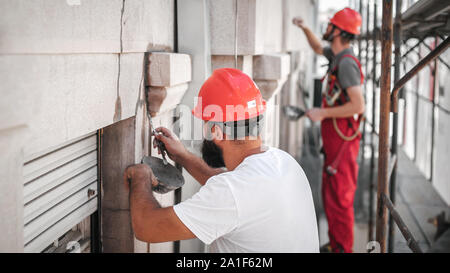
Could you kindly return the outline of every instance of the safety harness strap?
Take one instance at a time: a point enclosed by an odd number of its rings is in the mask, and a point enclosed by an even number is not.
[[[346,54],[342,56],[341,56],[335,66],[333,67],[332,71],[333,75],[336,71],[337,73],[338,66],[340,62],[343,58],[349,57],[353,59],[356,63],[358,66],[360,73],[361,78],[360,83],[363,84],[364,80],[364,74],[363,74],[361,65],[358,59],[354,56],[350,54]]]
[[[361,122],[364,118],[364,114],[359,114],[356,122],[352,117],[348,117],[349,127],[353,128],[355,125],[355,132],[352,136],[347,136],[339,129],[337,125],[336,118],[332,118],[334,128],[339,136],[345,141],[351,141],[357,137],[360,133],[359,128]],[[342,89],[336,76],[339,64],[342,59],[347,57],[351,58],[355,61],[358,66],[360,73],[361,81],[360,79],[361,85],[364,81],[364,75],[362,71],[361,65],[358,59],[354,56],[350,54],[346,54],[340,57],[338,61],[331,71],[331,75],[335,75],[335,79],[332,83],[333,86],[330,86],[332,89],[336,83],[342,91],[340,95],[340,98],[343,103],[347,100],[346,95],[346,90]]]

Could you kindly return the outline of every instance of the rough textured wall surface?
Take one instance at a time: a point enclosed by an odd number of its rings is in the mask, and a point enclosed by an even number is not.
[[[154,50],[172,50],[174,41],[173,32],[173,1],[154,0],[150,1],[138,0],[118,0],[107,2],[86,0],[80,1],[80,5],[69,5],[70,1],[41,1],[32,2],[22,1],[3,1],[0,29],[2,33],[2,42],[0,48],[2,55],[2,67],[8,67],[4,76],[7,80],[4,90],[16,90],[7,95],[12,96],[9,101],[24,101],[17,107],[9,107],[8,115],[2,115],[7,120],[25,121],[30,128],[33,138],[25,149],[25,153],[33,153],[47,148],[134,115],[140,98],[139,94],[141,82],[143,78],[144,52]],[[30,116],[22,117],[31,110]],[[21,55],[8,55],[13,53]]]
[[[9,198],[1,198],[0,217],[12,220],[0,222],[0,230],[3,235],[0,242],[0,251],[23,251],[22,210],[23,203],[22,182],[22,170],[23,158],[35,153],[47,150],[64,142],[136,115],[134,162],[139,162],[148,147],[148,121],[144,113],[144,52],[155,50],[173,51],[174,41],[174,0],[114,0],[105,2],[92,0],[70,1],[45,0],[29,1],[0,1],[0,62],[2,99],[0,103],[0,138],[3,149],[1,159],[10,162],[0,167],[3,179],[0,184],[0,192],[9,192]],[[135,242],[135,251],[147,251],[147,246]]]

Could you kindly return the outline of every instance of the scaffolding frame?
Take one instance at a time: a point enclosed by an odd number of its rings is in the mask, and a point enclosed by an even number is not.
[[[411,17],[414,12],[407,10],[409,19],[402,22],[402,0],[396,0],[396,13],[395,20],[393,24],[393,0],[382,0],[382,21],[381,30],[377,26],[377,0],[373,0],[373,31],[370,33],[367,23],[366,32],[361,38],[366,40],[366,53],[368,55],[369,40],[372,40],[373,46],[372,93],[372,123],[368,122],[371,127],[371,138],[370,145],[371,151],[369,185],[369,226],[368,237],[369,241],[373,241],[373,214],[374,192],[375,149],[374,144],[375,136],[378,135],[378,167],[377,190],[376,229],[376,240],[380,245],[380,252],[386,253],[386,228],[388,224],[388,235],[389,233],[388,252],[394,252],[394,223],[398,226],[407,243],[408,247],[415,253],[421,253],[422,251],[414,237],[395,208],[396,194],[396,187],[398,140],[398,98],[403,96],[401,88],[420,71],[434,60],[434,66],[436,70],[438,59],[448,66],[439,56],[449,48],[450,41],[448,36],[445,40],[443,36],[447,35],[446,30],[442,30],[442,22],[438,23],[434,22],[432,26],[425,26],[424,33],[420,36],[410,27],[418,24]],[[428,37],[440,37],[443,41],[433,49],[428,47],[430,51],[428,55],[422,59],[411,69],[400,78],[400,71],[401,59],[418,47]],[[381,58],[381,73],[379,81],[380,87],[379,110],[379,134],[376,133],[376,88],[378,84],[376,75],[377,61],[377,44],[380,40],[382,53]],[[418,38],[419,42],[401,56],[402,28],[403,24],[408,25],[408,36],[405,41],[412,37]],[[394,84],[391,91],[392,43],[394,42]],[[440,7],[429,16],[437,16],[450,9],[447,5],[444,9]],[[415,9],[422,8],[431,2],[420,1],[415,4]],[[435,115],[433,110],[432,133],[432,151],[434,148],[434,123]],[[390,115],[392,111],[392,139],[390,144],[389,138]],[[435,109],[436,85],[436,76],[434,76],[433,109]],[[366,55],[366,70],[368,65],[368,60]],[[361,11],[362,0],[359,3]],[[390,217],[388,222],[388,211]]]

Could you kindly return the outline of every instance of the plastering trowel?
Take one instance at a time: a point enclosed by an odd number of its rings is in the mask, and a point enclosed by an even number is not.
[[[163,194],[176,189],[184,185],[184,178],[181,173],[179,169],[168,163],[166,158],[167,150],[165,147],[164,143],[157,139],[155,139],[157,146],[162,156],[162,159],[157,157],[149,156],[144,156],[141,162],[149,166],[159,182],[157,186],[153,187],[153,191]],[[155,137],[157,133],[154,128],[151,116],[147,113],[150,123],[150,130]]]
[[[181,173],[177,168],[172,165],[168,163],[164,164],[163,160],[159,158],[150,156],[144,156],[141,162],[147,165],[151,168],[158,181],[159,182],[157,186],[153,188],[153,191],[160,193],[166,193],[170,191],[174,190],[184,185],[184,178]]]
[[[292,121],[296,121],[297,120],[305,115],[305,111],[302,109],[296,106],[288,105],[284,106],[283,107],[283,111],[287,118]]]

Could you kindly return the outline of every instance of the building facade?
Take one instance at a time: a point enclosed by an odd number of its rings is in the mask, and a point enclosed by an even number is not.
[[[140,162],[144,155],[158,155],[150,143],[149,115],[155,126],[164,126],[177,131],[189,149],[198,153],[199,139],[195,137],[200,127],[191,126],[194,120],[179,109],[192,109],[200,86],[215,68],[236,66],[254,79],[268,103],[264,140],[266,144],[282,148],[296,156],[301,145],[302,121],[288,123],[280,110],[280,105],[303,103],[300,90],[311,90],[314,59],[300,30],[291,24],[292,16],[303,16],[310,26],[315,26],[318,2],[311,0],[215,0],[117,0],[107,1],[85,0],[36,0],[0,1],[0,69],[1,73],[0,128],[0,219],[0,248],[0,252],[36,252],[87,251],[122,252],[202,252],[206,247],[198,240],[150,244],[135,240],[131,227],[127,191],[123,188],[122,173],[128,165]],[[164,207],[191,197],[199,188],[199,184],[184,171],[186,183],[181,190],[156,196]],[[69,242],[77,242],[75,249]]]

